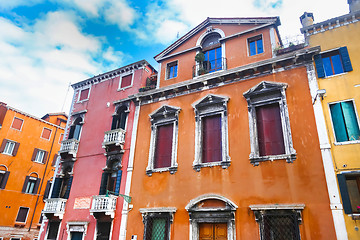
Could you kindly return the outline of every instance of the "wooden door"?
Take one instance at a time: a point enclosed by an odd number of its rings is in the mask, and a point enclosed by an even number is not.
[[[200,223],[199,226],[199,240],[227,240],[227,223]]]

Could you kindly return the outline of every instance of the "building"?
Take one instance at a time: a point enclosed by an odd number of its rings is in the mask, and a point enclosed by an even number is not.
[[[37,239],[41,222],[41,212],[44,206],[44,200],[49,192],[50,184],[55,168],[54,168],[67,119],[67,114],[61,113],[47,114],[41,119],[21,111],[1,102],[0,107],[0,191],[0,239],[5,240],[20,240]]]
[[[123,209],[124,199],[130,202],[131,198],[123,195],[130,190],[126,179],[131,178],[132,168],[129,164],[133,143],[132,139],[136,132],[136,126],[133,119],[139,114],[134,102],[129,100],[128,96],[156,87],[156,72],[150,64],[143,60],[93,77],[77,83],[73,84],[74,94],[65,135],[59,154],[61,158],[60,164],[56,172],[53,187],[46,202],[43,212],[45,217],[41,232],[40,239],[118,239],[120,234],[126,234],[119,229],[125,230],[126,219],[123,219]]]
[[[360,239],[359,223],[360,215],[360,135],[359,124],[360,102],[360,45],[357,40],[360,35],[360,0],[348,0],[350,10],[348,14],[332,18],[322,22],[314,23],[314,16],[310,13],[304,13],[301,17],[303,27],[300,31],[304,34],[309,47],[320,46],[322,51],[314,57],[315,63],[313,67],[308,70],[312,72],[311,91],[314,98],[314,108],[317,121],[322,151],[325,158],[324,164],[326,169],[331,201],[338,209],[338,232],[345,232],[342,236],[348,235],[348,239]],[[338,239],[347,239],[343,237]]]
[[[309,90],[310,67],[314,56],[320,53],[320,47],[305,48],[301,45],[282,49],[278,28],[280,21],[278,17],[259,18],[208,18],[156,56],[160,66],[157,89],[128,96],[136,103],[139,114],[135,116],[134,123],[138,122],[134,153],[134,159],[130,158],[129,163],[133,168],[130,191],[131,204],[124,203],[124,212],[127,216],[127,234],[125,239],[213,240],[218,239],[336,239],[335,231],[313,108],[313,99]]]

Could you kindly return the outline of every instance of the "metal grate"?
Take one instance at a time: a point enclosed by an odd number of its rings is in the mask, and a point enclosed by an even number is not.
[[[147,216],[145,225],[146,227],[144,234],[144,239],[147,240],[167,240],[168,238],[169,217],[165,215],[165,217],[162,213],[161,215],[149,216]]]
[[[289,211],[288,213],[266,213],[263,215],[262,230],[262,240],[300,240],[298,221],[296,212]]]

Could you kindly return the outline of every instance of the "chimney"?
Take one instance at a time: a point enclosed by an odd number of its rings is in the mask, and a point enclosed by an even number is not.
[[[304,13],[300,18],[300,22],[301,20],[302,27],[307,27],[311,25],[313,25],[314,17],[313,18],[313,13],[304,12]],[[352,0],[347,0],[350,1]]]
[[[348,0],[349,8],[349,12],[351,13],[355,12],[360,11],[360,0]]]

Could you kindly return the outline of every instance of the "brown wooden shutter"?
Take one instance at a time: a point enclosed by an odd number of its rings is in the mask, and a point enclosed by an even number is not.
[[[31,161],[35,161],[35,160],[38,150],[39,149],[35,148],[32,155]]]
[[[23,193],[25,193],[27,185],[29,181],[30,176],[26,176],[22,190]]]
[[[167,125],[158,126],[157,128],[156,145],[155,151],[154,168],[158,168],[171,167],[172,148],[173,136],[173,124],[169,124]]]
[[[221,138],[222,140],[221,129],[221,115],[215,115],[211,116],[202,118],[202,161],[203,163],[212,162],[218,162],[222,160],[222,149],[221,142],[222,144]]]
[[[44,156],[42,160],[42,163],[45,163],[47,161],[48,153],[47,151],[44,151]]]
[[[0,147],[0,152],[2,153],[4,151],[6,144],[8,140],[7,139],[3,139],[2,143]]]
[[[51,166],[53,166],[54,167],[56,163],[58,156],[58,154],[54,154],[53,160]]]
[[[0,189],[5,189],[7,181],[8,181],[8,178],[10,173],[9,171],[5,171],[5,173],[2,180],[0,184]]]
[[[34,189],[33,190],[32,194],[37,194],[41,179],[42,178],[37,178]]]
[[[16,142],[14,147],[12,155],[15,156],[17,155],[15,154],[17,154],[20,143]]]
[[[48,198],[51,186],[51,182],[52,181],[48,180],[46,185],[43,197],[44,200]]]

